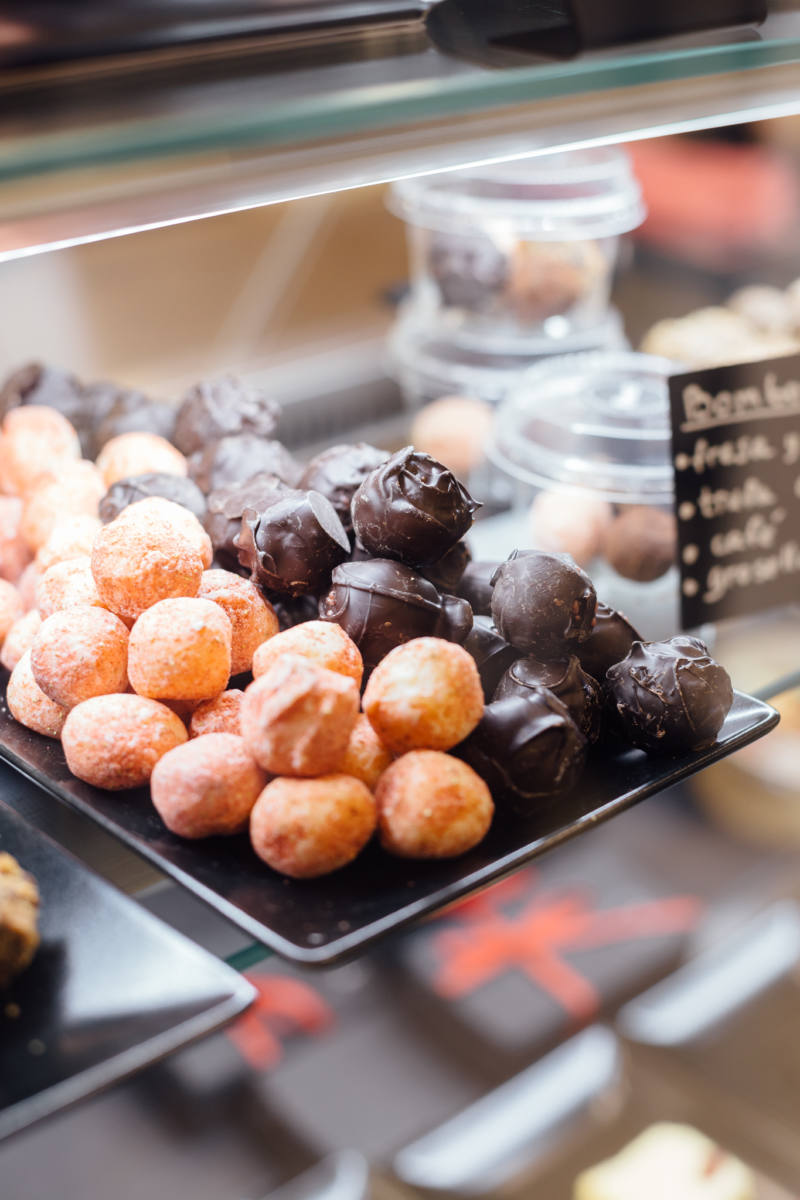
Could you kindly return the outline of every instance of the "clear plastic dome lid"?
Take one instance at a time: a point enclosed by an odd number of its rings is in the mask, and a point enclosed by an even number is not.
[[[408,222],[440,232],[457,232],[460,228],[501,222],[512,225],[517,236],[543,241],[564,241],[614,236],[638,227],[647,213],[629,156],[619,147],[595,147],[582,150],[568,151],[398,181],[392,188],[388,207]]]
[[[526,371],[497,412],[487,456],[508,475],[535,487],[569,486],[590,490],[615,503],[671,504],[673,489],[668,377],[681,367],[667,359],[637,353],[605,351],[553,358]]]

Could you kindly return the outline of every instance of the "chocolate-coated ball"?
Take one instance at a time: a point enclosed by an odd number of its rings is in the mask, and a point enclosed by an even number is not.
[[[242,484],[228,484],[208,494],[206,512],[203,522],[212,543],[217,560],[226,569],[238,571],[242,570],[238,557],[238,539],[245,510],[250,509],[261,514],[274,502],[291,491],[290,487],[274,474],[260,473]]]
[[[421,571],[437,588],[441,592],[452,594],[458,594],[458,586],[466,568],[471,560],[471,553],[466,542],[460,540],[435,563],[425,567]]]
[[[313,457],[306,466],[300,481],[299,487],[320,491],[331,502],[349,535],[352,531],[351,506],[353,495],[367,476],[389,458],[389,453],[363,442],[352,444],[343,444],[334,446]]]
[[[453,593],[469,601],[475,616],[491,616],[491,602],[493,587],[493,579],[501,563],[496,561],[479,561],[468,562]]]
[[[83,455],[88,458],[94,458],[94,428],[105,415],[106,409],[95,406],[81,382],[74,375],[40,363],[33,362],[25,365],[9,375],[0,389],[0,417],[4,416],[9,409],[21,405],[35,405],[56,409],[71,423],[79,437]]]
[[[497,701],[515,695],[527,696],[532,690],[547,688],[563,702],[578,727],[591,744],[599,737],[602,708],[600,687],[596,680],[584,671],[574,654],[565,659],[543,662],[531,656],[521,658],[508,668],[499,683],[494,696]]]
[[[176,409],[172,403],[151,398],[137,391],[122,389],[113,384],[99,383],[92,386],[94,391],[89,390],[89,395],[102,400],[108,407],[105,417],[96,425],[95,448],[97,452],[111,439],[127,433],[142,432],[151,433],[171,441],[175,424]]]
[[[522,651],[545,660],[563,657],[588,636],[592,627],[596,605],[596,593],[589,577],[567,556],[536,551],[515,554],[498,568],[494,578],[491,609],[495,626],[504,638]]]
[[[281,442],[263,439],[254,434],[245,433],[225,437],[192,455],[189,460],[189,474],[205,494],[228,485],[244,483],[257,474],[268,473],[276,475],[284,482],[293,487],[297,485],[300,474],[300,466]]]
[[[480,313],[488,309],[505,286],[508,273],[508,262],[505,255],[488,236],[475,231],[467,234],[449,233],[436,233],[431,238],[428,250],[428,269],[438,288],[443,305]]]
[[[626,657],[635,641],[642,640],[641,636],[623,614],[598,601],[595,613],[595,623],[588,637],[576,645],[575,651],[584,670],[602,684],[609,668]]]
[[[272,437],[277,427],[280,414],[279,405],[260,390],[233,376],[226,376],[219,379],[199,382],[188,389],[183,398],[178,412],[173,439],[176,446],[187,456],[203,450],[211,443],[230,435],[252,434],[265,439]]]
[[[156,497],[166,499],[185,508],[202,521],[206,510],[205,498],[197,486],[186,477],[154,472],[117,480],[100,501],[98,514],[105,525],[113,520],[128,506],[141,500]]]
[[[331,570],[346,558],[350,551],[349,539],[332,505],[318,492],[291,491],[260,513],[246,509],[238,541],[239,562],[250,571],[254,582],[267,593],[273,592],[293,596],[319,592],[330,583]]]
[[[476,663],[484,693],[485,699],[488,703],[492,699],[501,679],[509,667],[520,657],[520,652],[508,644],[492,626],[490,620],[484,617],[476,617],[472,629],[463,643],[464,647],[472,656]]]

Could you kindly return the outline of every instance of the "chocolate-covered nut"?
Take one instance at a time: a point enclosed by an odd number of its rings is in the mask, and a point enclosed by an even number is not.
[[[475,231],[468,234],[448,233],[436,233],[431,236],[428,251],[428,269],[438,288],[444,305],[480,313],[490,308],[505,285],[508,272],[508,263],[505,255],[488,236]]]
[[[472,612],[467,602],[453,596],[442,596],[428,580],[403,564],[384,559],[372,559],[365,561],[344,563],[333,570],[330,591],[320,600],[319,613],[321,618],[339,623],[360,648],[366,669],[370,670],[395,647],[415,638],[432,636],[463,643],[472,625]]]
[[[247,508],[244,513],[238,541],[239,562],[250,571],[253,580],[263,591],[296,596],[319,592],[329,584],[331,572],[350,553],[350,544],[341,522],[329,501],[318,492],[290,491],[259,513]]]
[[[188,460],[189,474],[205,494],[229,485],[245,483],[257,474],[268,473],[276,475],[289,486],[296,487],[301,473],[301,467],[281,442],[273,440],[266,440],[253,434],[239,434],[225,437],[194,454]]]
[[[495,561],[472,561],[467,564],[454,592],[469,602],[475,615],[490,616],[491,612],[491,602],[494,576],[502,563]]]
[[[613,520],[605,536],[604,549],[607,561],[623,577],[641,582],[648,582],[658,579],[673,565],[677,557],[677,522],[673,513],[647,506],[635,506],[626,509]]]
[[[274,474],[260,473],[242,484],[229,484],[210,493],[206,499],[207,510],[203,523],[212,543],[216,558],[227,569],[237,571],[241,569],[238,556],[238,538],[241,531],[243,513],[249,508],[260,514],[292,489]]]
[[[160,473],[148,473],[116,481],[100,501],[98,511],[101,521],[106,524],[113,520],[128,506],[142,499],[153,497],[165,498],[187,509],[202,522],[206,511],[206,504],[204,496],[193,482],[185,477]]]
[[[435,564],[471,527],[475,511],[480,506],[445,466],[408,445],[367,476],[353,497],[351,512],[356,536],[365,549],[378,557],[394,558],[414,567]]]
[[[296,597],[281,596],[271,598],[270,602],[278,618],[279,628],[281,632],[307,621],[316,620],[318,616],[318,598],[312,594]]]
[[[500,682],[506,671],[520,656],[520,652],[511,647],[496,631],[487,617],[475,617],[473,627],[462,645],[471,654],[477,666],[486,702],[491,701]]]
[[[389,453],[363,442],[352,444],[343,444],[334,446],[315,456],[308,463],[301,477],[299,487],[320,491],[331,502],[349,535],[352,531],[351,504],[353,495],[367,476],[389,458]]]
[[[152,398],[138,391],[121,388],[111,383],[99,382],[88,386],[86,390],[87,403],[96,408],[105,408],[105,416],[96,426],[94,445],[95,453],[99,452],[108,441],[123,434],[135,432],[146,432],[155,434],[171,441],[175,427],[176,408],[172,403]]]
[[[485,780],[499,808],[503,803],[521,815],[530,815],[536,811],[542,799],[569,789],[577,782],[585,761],[587,744],[562,702],[547,689],[533,689],[525,696],[511,696],[489,704],[479,725],[453,752],[469,764]]]
[[[491,610],[494,623],[501,635],[514,646],[543,660],[562,657],[572,652],[574,646],[588,637],[592,627],[596,605],[596,594],[590,579],[568,556],[537,551],[516,553],[499,567],[494,577]]]
[[[494,698],[498,700],[514,695],[526,695],[532,690],[544,687],[554,693],[566,707],[577,726],[590,743],[594,743],[599,735],[602,712],[601,692],[598,682],[583,670],[577,657],[571,655],[565,659],[543,662],[531,656],[521,657],[511,665],[500,680]]]
[[[642,640],[641,636],[623,614],[598,601],[595,613],[595,623],[588,637],[575,645],[575,652],[584,670],[602,685],[609,668],[626,657],[635,641]]]
[[[733,701],[732,685],[727,672],[710,655],[704,643],[693,637],[679,636],[670,640],[650,643],[635,642],[626,658],[608,669],[605,683],[616,717],[618,728],[633,745],[649,752],[675,753],[701,749],[713,744]]]
[[[188,389],[181,401],[174,430],[174,444],[187,456],[202,451],[211,443],[230,435],[252,434],[265,439],[271,438],[278,425],[281,407],[259,389],[229,374],[219,379],[199,382]]]
[[[450,594],[458,594],[458,586],[465,570],[471,559],[471,552],[465,542],[459,541],[440,559],[434,564],[421,568],[421,573],[432,582],[439,591]]]

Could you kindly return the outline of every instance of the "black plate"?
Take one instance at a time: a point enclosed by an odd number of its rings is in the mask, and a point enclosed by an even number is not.
[[[86,867],[0,802],[0,851],[7,851],[35,876],[41,894],[40,947],[32,964],[0,997],[0,1139],[127,1076],[184,1045],[219,1028],[246,1009],[255,991],[243,978],[96,877]]]
[[[530,819],[509,821],[496,819],[488,837],[474,851],[459,859],[420,863],[391,858],[372,844],[351,867],[319,880],[291,881],[272,872],[256,858],[245,836],[189,843],[169,834],[152,806],[147,789],[114,793],[97,790],[70,776],[60,744],[24,729],[0,708],[0,756],[49,792],[83,812],[253,936],[286,957],[303,963],[326,964],[361,948],[395,928],[468,894],[529,860],[724,757],[766,733],[779,722],[777,712],[765,703],[738,692],[717,743],[706,751],[675,758],[654,758],[634,749],[615,756],[598,754],[590,763],[578,788]]]

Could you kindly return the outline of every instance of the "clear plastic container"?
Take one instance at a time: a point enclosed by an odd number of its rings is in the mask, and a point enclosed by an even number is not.
[[[608,306],[620,235],[638,226],[646,215],[640,189],[625,152],[616,147],[597,147],[400,181],[392,188],[390,208],[408,223],[414,303],[453,337],[473,345],[489,343],[494,350],[534,339],[557,342],[570,335],[602,324]]]

